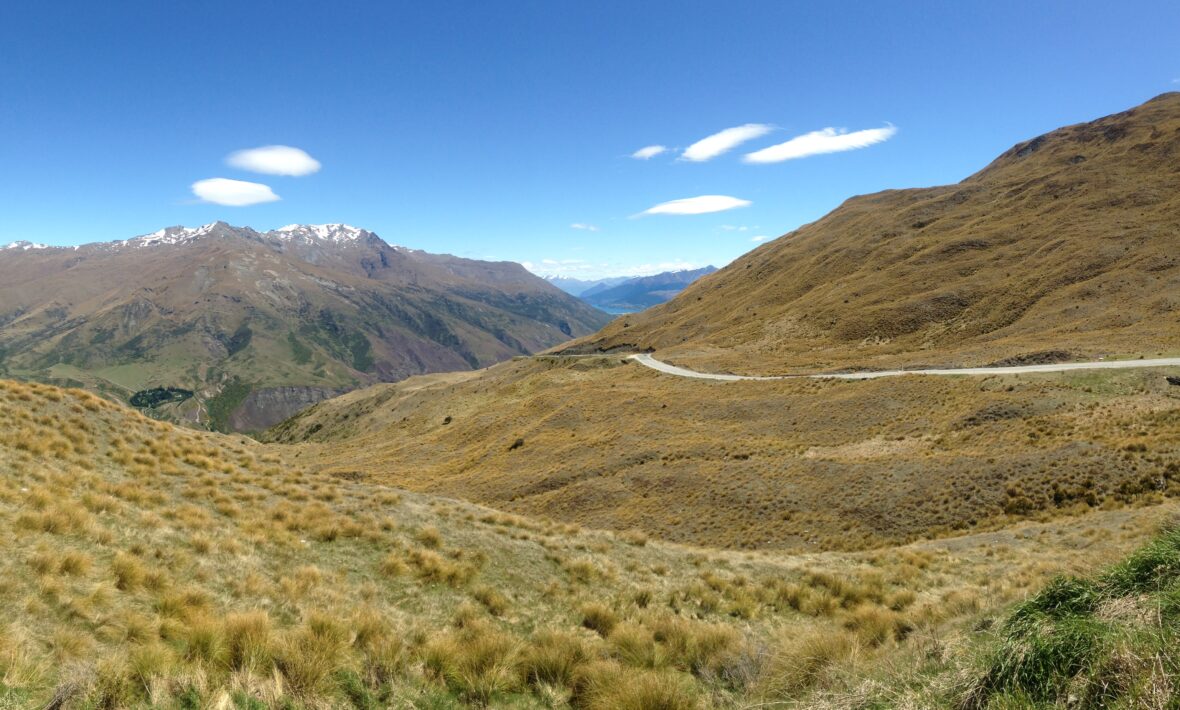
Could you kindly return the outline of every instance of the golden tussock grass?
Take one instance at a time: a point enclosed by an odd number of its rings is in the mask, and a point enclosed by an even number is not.
[[[23,385],[0,382],[0,531],[9,533],[10,554],[0,559],[0,600],[6,613],[0,633],[0,675],[16,706],[44,706],[60,696],[68,707],[249,704],[336,707],[349,703],[380,707],[415,698],[450,704],[596,707],[701,707],[805,696],[837,687],[843,669],[880,662],[1030,592],[1052,574],[1125,549],[1155,515],[1149,507],[1099,511],[1070,524],[1026,524],[1028,529],[870,552],[788,555],[684,548],[644,535],[603,532],[344,479],[326,479],[285,448],[174,429],[104,404],[89,410],[80,394],[65,391],[55,403]],[[48,450],[36,456],[5,436],[19,420],[34,434],[77,415],[74,404],[86,410],[91,467]],[[781,640],[813,633],[846,639],[848,649],[806,652],[829,660],[804,664],[810,656]]]

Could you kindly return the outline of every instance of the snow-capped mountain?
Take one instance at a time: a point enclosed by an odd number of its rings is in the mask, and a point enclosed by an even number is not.
[[[376,236],[373,232],[347,224],[291,224],[265,232],[259,232],[249,227],[236,227],[220,221],[195,227],[172,226],[128,239],[109,242],[97,242],[78,246],[56,247],[24,241],[17,241],[0,248],[5,249],[79,249],[85,247],[103,247],[107,248],[167,246],[187,243],[207,237],[237,236],[309,244],[354,244]]]
[[[195,392],[192,415],[217,428],[249,430],[267,427],[328,393],[378,381],[394,381],[416,374],[483,367],[508,358],[549,348],[569,338],[589,334],[607,321],[599,311],[557,290],[516,263],[478,261],[391,246],[371,231],[345,224],[289,225],[265,232],[218,222],[195,227],[173,226],[127,240],[43,249],[25,242],[0,250],[0,375],[11,369],[53,381],[62,364],[76,383],[124,396],[159,386]],[[117,370],[125,374],[112,381],[106,373]]]

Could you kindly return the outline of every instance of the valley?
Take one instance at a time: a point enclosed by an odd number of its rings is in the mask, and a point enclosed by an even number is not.
[[[1180,389],[1167,381],[1176,368],[1079,371],[974,377],[904,377],[861,380],[814,379],[714,382],[659,374],[623,356],[577,357],[543,356],[500,364],[474,377],[376,386],[319,404],[271,431],[267,438],[300,446],[301,458],[326,473],[356,470],[413,490],[465,498],[516,512],[622,531],[636,526],[659,538],[690,544],[741,549],[864,549],[972,528],[996,529],[1019,519],[1081,514],[1090,510],[1160,500],[1174,490],[1179,439]]]
[[[51,247],[22,242],[0,251],[0,610],[0,708],[564,708],[568,710],[703,710],[707,708],[1171,708],[1180,696],[1180,260],[1180,94],[1170,92],[1129,110],[1020,142],[961,183],[854,196],[826,216],[772,241],[737,223],[712,229],[759,245],[724,267],[596,285],[563,278],[561,286],[642,310],[612,318],[515,263],[413,251],[348,224],[295,224],[263,232],[218,221],[197,228],[171,227],[125,241]],[[826,140],[834,154],[890,139],[893,125],[850,134],[830,128],[748,154],[745,161]],[[705,162],[776,127],[746,123],[685,147],[678,162]],[[629,219],[750,207],[749,199],[707,195],[659,203]],[[269,146],[246,153],[299,159],[281,177],[309,176],[320,163],[292,147]],[[281,201],[269,186],[213,177],[192,188],[245,190],[264,202]],[[632,168],[671,149],[653,144],[625,157]]]

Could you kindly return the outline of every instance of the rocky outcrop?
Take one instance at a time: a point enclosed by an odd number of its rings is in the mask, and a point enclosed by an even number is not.
[[[308,407],[326,399],[342,394],[345,390],[336,390],[312,387],[287,386],[257,389],[251,391],[239,406],[229,417],[230,428],[235,431],[263,431],[287,419]]]

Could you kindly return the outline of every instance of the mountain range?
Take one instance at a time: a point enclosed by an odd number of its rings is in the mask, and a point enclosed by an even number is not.
[[[171,227],[129,240],[69,247],[50,247],[18,242],[0,251],[0,374],[90,388],[126,402],[135,399],[161,416],[220,429],[253,430],[268,427],[313,402],[358,386],[431,372],[480,368],[505,359],[549,348],[569,338],[592,333],[610,318],[511,263],[477,261],[390,245],[370,231],[342,224],[292,225],[265,232],[218,222],[195,228]]]
[[[599,279],[579,279],[571,277],[555,276],[546,276],[545,280],[571,295],[580,296],[619,284],[629,279],[625,276],[608,277]]]
[[[631,278],[611,286],[600,284],[580,294],[580,298],[597,307],[612,312],[636,312],[668,301],[689,285],[701,277],[715,272],[717,268],[710,265],[699,269],[670,271],[648,276]]]

